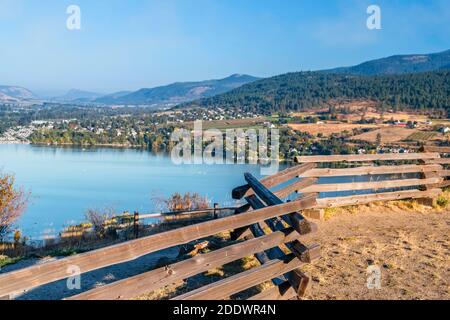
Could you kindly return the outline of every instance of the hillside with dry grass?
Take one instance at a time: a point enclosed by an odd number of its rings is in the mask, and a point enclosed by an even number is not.
[[[313,281],[307,299],[350,299],[354,300],[379,299],[397,300],[416,299],[450,299],[450,209],[425,207],[415,202],[402,201],[385,204],[375,204],[354,208],[334,210],[328,213],[328,220],[319,223],[319,232],[311,237],[310,241],[317,241],[322,244],[322,259],[311,265],[306,266],[305,271],[311,275]],[[367,269],[371,264],[381,267],[381,290],[367,290]]]

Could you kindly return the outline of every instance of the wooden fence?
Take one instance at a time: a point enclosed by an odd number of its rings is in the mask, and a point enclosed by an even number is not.
[[[245,203],[233,215],[134,240],[86,253],[0,275],[0,296],[13,296],[28,290],[69,277],[68,270],[75,265],[84,273],[136,259],[142,256],[168,248],[182,245],[227,231],[232,231],[233,244],[223,248],[200,255],[82,293],[68,299],[79,300],[99,299],[103,300],[130,299],[249,256],[255,256],[261,265],[176,297],[176,299],[228,299],[238,293],[268,281],[274,283],[271,288],[253,296],[252,300],[296,299],[303,296],[309,281],[308,277],[302,273],[302,266],[320,257],[320,245],[304,243],[304,236],[316,230],[316,225],[304,218],[309,210],[371,202],[414,198],[423,199],[435,199],[441,191],[438,186],[442,184],[443,170],[438,152],[437,153],[401,154],[300,157],[296,159],[300,164],[259,181],[250,174],[245,174],[246,184],[234,189],[232,193],[234,199],[245,199]],[[332,177],[363,177],[362,181],[324,183],[320,179]],[[328,197],[327,192],[366,191],[364,194]],[[325,163],[353,163],[351,168],[326,168]],[[387,175],[401,175],[394,179],[386,179]],[[382,180],[373,181],[370,177],[381,177]],[[418,175],[411,178],[407,175]]]
[[[305,213],[308,217],[323,218],[324,208],[358,205],[378,201],[388,201],[406,199],[418,199],[428,205],[433,205],[436,199],[442,191],[445,173],[441,164],[443,160],[438,153],[432,152],[424,153],[409,153],[362,155],[315,156],[297,157],[295,162],[302,163],[314,163],[323,167],[311,170],[300,176],[300,178],[316,179],[317,183],[312,186],[298,189],[299,193],[320,192],[317,209]],[[340,177],[343,182],[320,182],[320,178],[332,178]],[[338,164],[345,168],[329,168],[330,164],[334,165]],[[344,193],[340,196],[332,195],[337,193]],[[346,182],[345,178],[352,182]]]
[[[425,161],[427,163],[435,163],[443,165],[443,169],[440,173],[440,175],[445,179],[443,183],[442,182],[441,187],[446,187],[450,186],[450,166],[449,168],[450,162],[450,147],[428,146],[422,147],[422,151],[427,152],[432,152],[437,153],[442,157],[435,159],[433,159]]]
[[[208,237],[222,232],[251,226],[257,238],[239,242],[233,245],[164,267],[96,289],[83,293],[71,299],[129,299],[223,265],[254,254],[262,264],[258,267],[215,283],[214,287],[208,286],[179,297],[181,299],[204,299],[217,298],[226,299],[234,294],[273,279],[279,290],[273,289],[273,297],[277,291],[281,298],[291,298],[304,292],[307,280],[298,268],[317,257],[318,246],[305,246],[299,241],[306,234],[315,229],[299,212],[316,206],[316,195],[310,195],[295,201],[284,203],[253,177],[247,175],[246,177],[257,195],[253,196],[251,202],[238,209],[234,215],[134,240],[97,250],[5,274],[0,276],[0,296],[12,296],[43,285],[69,277],[68,270],[74,265],[84,273],[136,259],[141,256]],[[273,221],[273,232],[267,234],[255,226],[262,221]],[[282,251],[279,246],[286,244],[292,249],[288,252]],[[299,174],[307,170],[309,166],[300,166]],[[263,205],[258,195],[265,201],[271,200],[271,204]],[[278,217],[283,217],[283,221],[290,225],[280,224]],[[285,174],[281,173],[272,178],[277,179]],[[290,290],[283,290],[289,282]]]

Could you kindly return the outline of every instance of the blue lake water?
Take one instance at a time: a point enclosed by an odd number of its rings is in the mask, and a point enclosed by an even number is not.
[[[59,232],[65,226],[83,221],[85,211],[90,208],[114,208],[117,212],[136,211],[147,213],[158,212],[160,210],[153,199],[157,197],[167,197],[176,192],[196,192],[223,206],[232,206],[236,204],[231,197],[231,189],[244,183],[244,172],[250,172],[260,178],[260,167],[255,165],[175,165],[167,155],[156,155],[145,151],[129,149],[111,149],[103,148],[97,149],[64,148],[24,145],[0,145],[0,171],[15,174],[17,184],[32,192],[31,202],[26,212],[17,224],[23,234],[37,240],[44,234],[53,234]]]

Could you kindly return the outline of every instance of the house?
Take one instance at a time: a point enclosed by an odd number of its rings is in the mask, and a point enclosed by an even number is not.
[[[395,123],[395,126],[402,127],[406,127],[407,125],[407,123],[406,122],[397,120]]]

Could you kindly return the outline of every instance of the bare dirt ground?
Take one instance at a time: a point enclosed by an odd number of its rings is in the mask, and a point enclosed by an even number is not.
[[[322,258],[305,268],[306,273],[311,274],[313,281],[306,299],[356,299],[360,300],[375,299],[450,299],[450,212],[419,211],[411,212],[395,206],[370,206],[360,208],[357,213],[342,210],[334,215],[329,221],[319,222],[319,231],[308,240],[322,244]],[[367,289],[367,269],[369,265],[379,266],[381,270],[381,290],[371,290]]]

